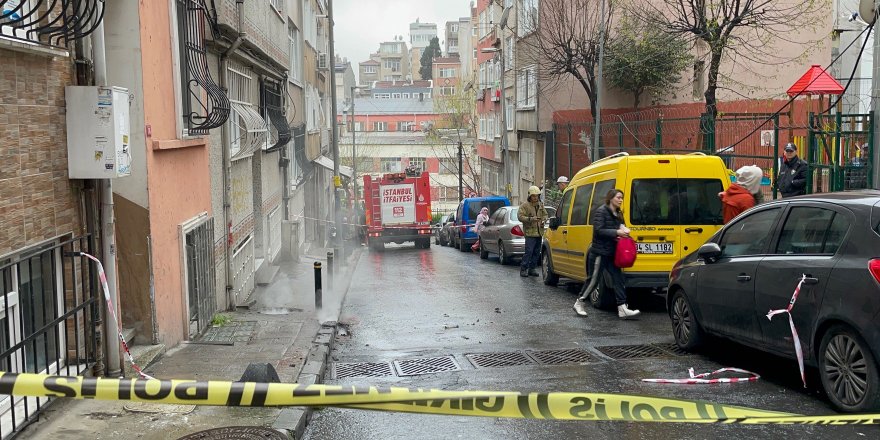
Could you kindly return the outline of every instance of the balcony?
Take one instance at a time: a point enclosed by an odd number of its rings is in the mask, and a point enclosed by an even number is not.
[[[13,41],[20,48],[40,47],[57,49],[66,51],[69,43],[83,38],[92,33],[103,20],[105,9],[105,2],[98,0],[66,1],[48,0],[25,0],[18,2],[0,1],[0,39]]]

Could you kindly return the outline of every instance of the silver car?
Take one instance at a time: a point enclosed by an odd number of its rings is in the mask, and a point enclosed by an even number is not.
[[[481,259],[487,259],[490,253],[499,254],[499,262],[503,265],[512,264],[514,257],[521,258],[524,253],[525,245],[525,239],[522,228],[522,224],[517,218],[518,207],[506,206],[498,209],[491,215],[484,228],[480,233],[480,255]]]

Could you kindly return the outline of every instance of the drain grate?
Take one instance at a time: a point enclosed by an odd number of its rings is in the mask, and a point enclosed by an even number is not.
[[[538,363],[544,365],[554,365],[577,364],[593,362],[600,360],[583,349],[557,349],[559,350],[527,351],[527,355]]]
[[[444,356],[442,357],[422,358],[412,359],[396,360],[393,362],[396,370],[399,376],[410,376],[437,373],[442,372],[457,371],[462,370],[452,356]]]
[[[376,377],[395,376],[389,363],[334,363],[332,376],[337,379],[341,378],[356,377]]]
[[[638,359],[668,356],[668,353],[653,345],[623,345],[621,346],[609,346],[595,347],[598,351],[611,358],[617,360],[623,360]]]
[[[677,344],[673,343],[666,343],[664,344],[652,344],[655,346],[665,351],[678,356],[687,356],[693,354],[680,348]]]
[[[502,367],[526,365],[533,365],[535,362],[520,352],[502,352],[500,353],[484,353],[466,354],[466,356],[475,367],[485,368]]]

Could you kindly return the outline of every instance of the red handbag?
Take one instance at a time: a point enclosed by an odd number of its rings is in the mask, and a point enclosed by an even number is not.
[[[614,260],[615,266],[619,268],[628,268],[634,265],[637,255],[637,246],[634,240],[629,237],[618,237]]]

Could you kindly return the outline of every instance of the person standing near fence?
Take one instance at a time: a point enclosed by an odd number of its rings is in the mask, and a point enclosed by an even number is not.
[[[806,180],[808,169],[808,164],[803,160],[798,157],[796,146],[792,143],[788,143],[784,149],[784,159],[777,176],[775,184],[782,197],[785,198],[802,195],[806,194]]]
[[[723,220],[725,224],[741,213],[755,206],[757,202],[756,193],[760,193],[760,185],[762,176],[762,172],[760,168],[756,166],[744,166],[736,171],[736,181],[725,191],[718,194],[722,202],[722,206]]]
[[[523,225],[523,232],[526,240],[525,247],[525,251],[521,261],[520,272],[520,277],[539,276],[535,268],[540,260],[541,242],[543,234],[544,223],[548,216],[547,212],[544,207],[539,198],[541,191],[537,186],[531,186],[528,190],[528,197],[527,201],[520,205],[517,215],[518,219]]]

